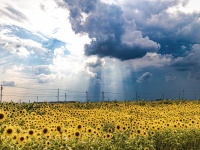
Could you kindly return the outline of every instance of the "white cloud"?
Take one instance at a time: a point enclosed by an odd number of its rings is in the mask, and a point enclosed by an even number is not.
[[[137,79],[137,82],[140,83],[146,81],[150,81],[150,80],[152,76],[152,74],[148,72],[145,73]]]
[[[188,13],[200,12],[199,5],[200,7],[200,1],[194,0],[181,0],[184,2],[180,3],[179,4],[179,5],[174,6],[168,9],[168,12],[175,13],[178,11],[180,11],[187,14]]]
[[[126,29],[126,30],[123,36],[122,37],[122,43],[123,43],[129,46],[134,47],[138,47],[144,50],[152,48],[150,49],[153,51],[157,50],[156,51],[160,49],[160,44],[157,43],[151,40],[147,37],[143,37],[142,34],[142,32],[135,30]]]
[[[3,0],[1,3],[0,10],[2,11],[6,11],[6,8],[9,7],[17,9],[20,13],[25,14],[26,18],[27,17],[26,21],[22,22],[23,21],[18,21],[8,16],[9,15],[2,14],[0,20],[0,24],[10,24],[19,26],[24,28],[33,32],[37,32],[42,33],[51,37],[56,38],[62,41],[69,43],[69,48],[68,49],[72,51],[83,51],[83,45],[90,40],[89,39],[86,35],[75,35],[75,34],[71,28],[71,25],[68,18],[69,16],[69,12],[67,8],[65,6],[67,5],[63,2],[65,1],[59,0],[55,1],[53,0],[46,2],[42,0],[34,1],[20,0],[22,1]],[[42,7],[40,6],[44,6],[45,10],[40,8]]]
[[[126,65],[131,65],[135,70],[136,71],[149,67],[162,67],[171,63],[172,57],[173,59],[172,55],[163,55],[155,53],[147,53],[143,58],[135,59],[136,60],[132,60],[125,62],[128,64]]]
[[[0,45],[4,51],[6,50],[14,54],[16,54],[23,57],[27,57],[29,55],[34,54],[41,55],[42,53],[46,53],[49,51],[45,48],[43,48],[41,43],[34,41],[30,39],[21,38],[14,34],[11,30],[12,26],[8,27],[4,26],[0,26],[0,34],[1,36]],[[22,31],[20,32],[24,32],[24,30],[20,29]],[[31,38],[31,36],[27,38]],[[15,29],[18,30],[20,30],[19,29]],[[34,34],[33,32],[32,36]],[[41,35],[40,36],[42,39]],[[43,38],[44,40],[44,37]]]
[[[56,79],[56,75],[52,74],[47,75],[43,74],[41,74],[37,76],[37,79],[39,83],[46,83],[54,81]]]
[[[60,55],[64,55],[64,52],[66,48],[62,46],[63,47],[57,48],[54,50],[54,54],[55,56]]]
[[[88,57],[85,61],[85,66],[88,67],[93,67],[104,66],[105,64],[105,59],[101,58],[99,58],[96,56],[92,56]]]

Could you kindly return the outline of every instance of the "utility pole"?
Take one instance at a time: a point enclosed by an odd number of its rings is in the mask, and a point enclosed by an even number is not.
[[[88,102],[88,92],[86,90],[86,102]]]
[[[104,101],[105,100],[104,91],[102,91],[102,101]]]
[[[1,98],[0,102],[2,102],[2,95],[3,87],[1,83]]]
[[[65,92],[65,101],[67,101],[67,96]]]
[[[38,95],[37,97],[37,104],[38,102]]]
[[[164,93],[162,93],[162,98],[164,101]]]
[[[136,102],[137,100],[137,91],[136,93]]]
[[[59,90],[58,88],[57,96],[57,100],[59,103]]]

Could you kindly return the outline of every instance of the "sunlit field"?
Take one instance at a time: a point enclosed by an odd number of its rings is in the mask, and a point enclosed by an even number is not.
[[[171,100],[155,101],[153,102],[140,100],[142,101],[107,102],[69,103],[27,103],[20,104],[16,103],[6,103],[4,102],[0,104],[0,150],[22,149],[26,150],[30,149],[47,150],[54,150],[59,149],[64,150],[70,149],[82,150],[87,149],[118,150],[170,150],[177,149],[175,150],[200,149],[200,101]]]

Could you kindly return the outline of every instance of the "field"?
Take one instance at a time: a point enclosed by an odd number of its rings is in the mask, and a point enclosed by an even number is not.
[[[25,103],[21,104],[15,103],[6,103],[4,102],[0,104],[0,150],[8,150],[19,149],[30,150],[34,149],[43,150],[68,150],[85,150],[83,149],[92,150],[147,150],[179,150],[200,149],[200,101],[172,100],[155,101],[153,102],[140,100],[136,102],[127,101],[119,102],[114,101],[112,102],[62,103]]]

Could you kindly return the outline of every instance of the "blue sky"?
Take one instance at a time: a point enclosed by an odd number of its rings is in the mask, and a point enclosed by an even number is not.
[[[59,100],[64,100],[66,95],[66,100],[73,100],[86,101],[86,92],[87,90],[89,99],[96,101],[102,99],[102,90],[106,99],[115,100],[136,99],[136,92],[139,99],[151,99],[168,98],[175,99],[180,97],[189,99],[200,98],[200,10],[198,7],[200,2],[195,0],[90,0],[81,1],[77,0],[40,0],[36,1],[28,0],[15,1],[9,0],[2,0],[0,8],[0,81],[3,86],[3,101],[30,101],[36,101],[38,96],[39,101],[49,100],[50,101],[57,100],[57,93],[59,88]]]

